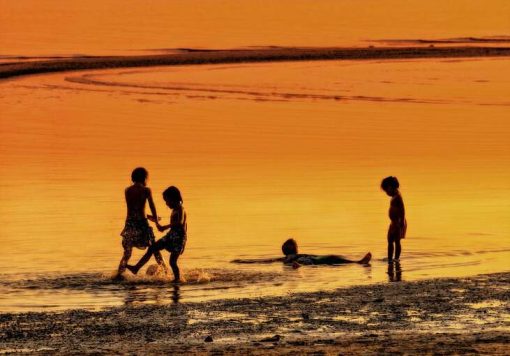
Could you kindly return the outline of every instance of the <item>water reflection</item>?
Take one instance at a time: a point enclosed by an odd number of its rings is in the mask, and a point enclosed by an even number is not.
[[[372,265],[369,263],[365,265],[363,265],[363,275],[366,276],[366,279],[372,279]]]
[[[174,284],[173,287],[172,296],[172,300],[174,303],[178,303],[181,298],[180,291],[180,286],[178,284]]]
[[[396,261],[388,264],[388,269],[387,271],[390,283],[391,282],[400,282],[402,279],[402,270],[400,262]]]
[[[176,284],[167,287],[161,288],[141,288],[134,286],[125,290],[124,305],[128,306],[136,304],[169,304],[169,299],[174,303],[179,303],[181,297],[180,286]]]

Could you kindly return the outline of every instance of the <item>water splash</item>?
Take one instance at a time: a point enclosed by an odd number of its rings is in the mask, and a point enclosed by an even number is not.
[[[117,281],[113,278],[116,273],[82,273],[60,274],[55,273],[50,275],[42,274],[31,275],[28,279],[24,275],[18,276],[12,275],[6,278],[0,279],[0,287],[15,289],[54,289],[85,290],[116,289],[131,285],[150,286],[165,285],[169,283],[174,279],[172,274],[166,274],[155,265],[149,267],[145,272],[138,275],[133,275],[129,273],[125,273],[123,280]],[[198,284],[215,283],[230,284],[234,285],[274,281],[281,277],[281,273],[273,272],[251,271],[236,270],[216,268],[208,268],[206,269],[199,268],[195,269],[184,270],[182,274],[184,282],[181,284]]]

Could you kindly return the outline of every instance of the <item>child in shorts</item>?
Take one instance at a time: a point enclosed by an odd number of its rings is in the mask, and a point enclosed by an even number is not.
[[[172,211],[169,224],[161,226],[156,218],[152,219],[156,224],[159,231],[162,232],[166,230],[170,230],[166,235],[151,246],[146,253],[135,266],[127,266],[128,269],[135,274],[145,265],[153,254],[156,256],[161,250],[165,249],[170,252],[170,257],[169,261],[174,275],[174,282],[181,282],[180,270],[177,263],[179,257],[184,251],[187,239],[187,218],[185,210],[183,206],[183,200],[180,192],[177,187],[172,186],[163,191],[163,197],[167,205]]]
[[[405,209],[403,199],[399,189],[399,182],[397,178],[393,176],[390,176],[383,179],[381,183],[381,188],[387,195],[391,197],[389,212],[389,217],[391,221],[387,234],[388,250],[388,263],[399,262],[401,251],[401,239],[404,239],[406,235],[407,225],[405,214]]]
[[[155,237],[152,229],[149,225],[145,213],[145,206],[148,201],[149,207],[153,216],[157,216],[156,209],[153,200],[151,190],[147,187],[148,171],[142,167],[138,167],[132,171],[131,177],[133,184],[125,189],[125,197],[127,208],[127,214],[124,228],[121,233],[124,253],[120,261],[116,278],[120,279],[127,266],[128,261],[131,256],[133,247],[144,249],[153,245],[155,241]],[[160,253],[156,252],[155,258],[158,263],[166,268]]]

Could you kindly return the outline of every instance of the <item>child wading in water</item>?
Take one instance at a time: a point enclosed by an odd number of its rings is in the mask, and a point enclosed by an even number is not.
[[[391,176],[383,179],[381,183],[381,189],[386,192],[387,195],[391,197],[389,212],[389,217],[391,221],[388,231],[387,237],[388,245],[388,263],[392,263],[394,261],[399,262],[401,251],[401,244],[400,240],[405,238],[406,234],[407,226],[405,215],[405,210],[403,200],[399,190],[399,183],[396,177]],[[393,256],[394,251],[395,252],[394,259]]]
[[[135,274],[146,264],[152,255],[158,256],[160,250],[165,249],[171,253],[170,258],[170,263],[174,276],[174,282],[181,282],[180,271],[177,262],[179,257],[184,251],[187,238],[187,228],[186,213],[183,206],[183,200],[180,192],[178,188],[172,186],[163,191],[163,197],[167,205],[172,211],[169,225],[161,226],[157,220],[150,217],[156,224],[160,232],[170,229],[168,233],[149,248],[147,252],[135,266],[127,266],[128,269]]]
[[[124,253],[119,265],[116,278],[120,278],[127,266],[128,261],[131,256],[133,247],[144,249],[153,245],[155,241],[155,237],[152,228],[148,225],[147,218],[145,214],[145,205],[147,200],[153,216],[157,216],[156,209],[153,200],[151,190],[146,186],[148,178],[148,173],[146,169],[142,167],[138,167],[132,171],[131,177],[133,184],[125,189],[125,198],[127,206],[127,215],[124,230],[120,233],[123,238],[122,245],[124,249]],[[158,251],[155,258],[159,265],[165,265],[160,253]]]

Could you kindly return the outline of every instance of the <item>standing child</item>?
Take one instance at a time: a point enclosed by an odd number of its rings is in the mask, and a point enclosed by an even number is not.
[[[151,246],[155,242],[155,237],[152,228],[148,225],[147,218],[145,214],[145,205],[148,200],[150,209],[154,217],[157,217],[156,209],[153,200],[151,190],[146,186],[148,178],[148,173],[146,169],[142,167],[138,167],[132,171],[131,177],[133,184],[125,189],[125,198],[127,206],[127,215],[124,230],[120,233],[123,238],[122,245],[124,249],[124,253],[119,265],[116,278],[120,278],[127,266],[128,261],[131,256],[133,247],[144,249]],[[164,265],[160,252],[154,255],[159,265]]]
[[[180,192],[178,188],[172,186],[163,191],[163,197],[167,205],[172,211],[169,225],[161,226],[157,220],[155,220],[157,227],[160,232],[170,229],[168,233],[149,248],[147,252],[135,266],[127,266],[127,268],[135,274],[145,265],[150,258],[152,254],[159,254],[160,250],[165,249],[171,253],[169,262],[174,275],[174,282],[181,282],[180,271],[177,262],[179,257],[184,251],[187,239],[187,220],[186,213],[183,206],[183,200]]]
[[[391,176],[383,179],[381,183],[381,189],[386,192],[387,195],[391,197],[389,212],[389,217],[391,221],[388,231],[387,239],[388,243],[388,263],[390,264],[394,261],[399,262],[401,251],[401,244],[400,240],[405,238],[406,234],[407,224],[405,216],[405,210],[403,200],[399,190],[399,183],[396,177]],[[395,257],[392,256],[395,251]]]

